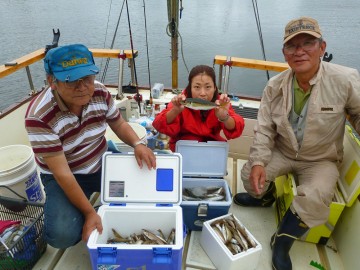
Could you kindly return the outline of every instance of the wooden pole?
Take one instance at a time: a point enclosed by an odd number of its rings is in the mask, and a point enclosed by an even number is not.
[[[172,69],[172,89],[178,89],[178,36],[179,14],[179,1],[177,0],[171,0],[167,2],[171,5],[170,6],[169,8],[171,13],[170,20],[171,44],[171,49]]]

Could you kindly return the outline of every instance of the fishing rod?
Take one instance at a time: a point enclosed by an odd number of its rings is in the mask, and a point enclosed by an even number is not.
[[[263,39],[262,34],[260,19],[260,17],[257,4],[257,0],[252,0],[252,1],[254,12],[255,17],[258,30],[259,37],[260,41],[260,43],[262,50],[263,58],[266,62],[266,57],[265,52]],[[266,72],[268,81],[270,79],[269,75],[269,71],[267,69]]]
[[[137,101],[139,109],[139,113],[141,113],[141,107],[140,102],[142,101],[142,97],[139,93],[137,77],[135,59],[135,57],[133,44],[131,26],[130,19],[128,5],[128,1],[126,0],[126,7],[127,11],[128,23],[130,39],[131,50],[133,63],[134,63],[134,69],[135,81],[136,93],[134,97],[135,100]]]
[[[118,19],[117,23],[113,37],[110,47],[110,49],[113,49],[119,26],[121,17],[122,14],[125,1],[123,1],[120,13]],[[110,62],[110,58],[107,58],[106,61],[105,66],[103,70],[102,77],[100,81],[103,83],[104,83],[108,68]],[[106,42],[107,33],[109,21],[110,15],[111,6],[110,4],[108,19],[108,21],[106,29],[104,44],[104,48],[105,48]],[[101,68],[102,66],[102,61],[101,63]],[[120,86],[119,87],[120,89]]]
[[[146,15],[145,4],[145,0],[143,0],[144,19],[145,23],[145,27],[146,41],[147,59],[148,73],[149,87],[150,95],[149,104],[152,105],[153,103],[152,93],[151,88],[150,71],[149,56],[148,44],[147,31]]]

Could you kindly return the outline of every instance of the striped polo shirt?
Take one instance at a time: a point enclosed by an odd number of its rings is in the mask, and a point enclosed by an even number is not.
[[[90,102],[83,109],[81,118],[70,112],[56,91],[49,88],[45,90],[32,100],[27,110],[25,117],[25,124],[29,139],[34,152],[36,161],[42,173],[52,173],[44,161],[44,157],[56,155],[63,152],[65,155],[71,170],[74,174],[86,174],[96,172],[101,166],[101,159],[103,154],[107,149],[107,143],[104,135],[107,127],[107,122],[115,121],[120,118],[120,113],[107,89],[100,82],[95,82],[95,90]]]

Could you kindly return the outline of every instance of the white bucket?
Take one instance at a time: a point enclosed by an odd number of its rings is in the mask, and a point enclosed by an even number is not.
[[[128,122],[128,123],[132,128],[140,139],[146,138],[145,137],[147,133],[145,128],[141,125],[135,122]],[[105,136],[107,140],[111,140],[116,143],[123,143],[112,130],[110,127],[107,127],[106,133]]]
[[[0,185],[4,185],[31,201],[42,201],[44,197],[42,190],[41,185],[33,152],[29,146],[23,145],[12,145],[0,148]],[[20,199],[20,198],[6,188],[0,187],[0,195],[13,198]]]

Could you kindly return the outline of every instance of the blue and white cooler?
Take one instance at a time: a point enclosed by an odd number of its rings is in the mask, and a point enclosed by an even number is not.
[[[103,157],[101,201],[103,205],[99,208],[98,213],[102,220],[103,231],[100,235],[96,230],[92,232],[87,244],[93,269],[139,269],[156,270],[181,269],[183,245],[185,235],[183,221],[182,210],[180,206],[182,186],[181,180],[182,170],[182,158],[180,154],[156,154],[157,170],[149,170],[146,165],[140,170],[133,153],[120,154],[106,153]],[[114,237],[113,229],[125,238],[133,234],[139,234],[144,230],[152,232],[162,231],[163,235],[168,236],[175,228],[175,240],[169,244],[133,244],[114,242],[107,243]]]
[[[183,197],[181,205],[183,213],[184,222],[189,230],[198,231],[202,230],[203,222],[227,214],[232,202],[232,196],[227,182],[224,178],[227,173],[227,161],[229,146],[227,142],[212,141],[204,142],[200,142],[189,140],[181,140],[176,143],[176,152],[182,154],[183,167]],[[221,190],[220,194],[209,194],[213,197],[200,196],[201,200],[194,200],[185,196],[189,192],[206,193],[209,190]]]

